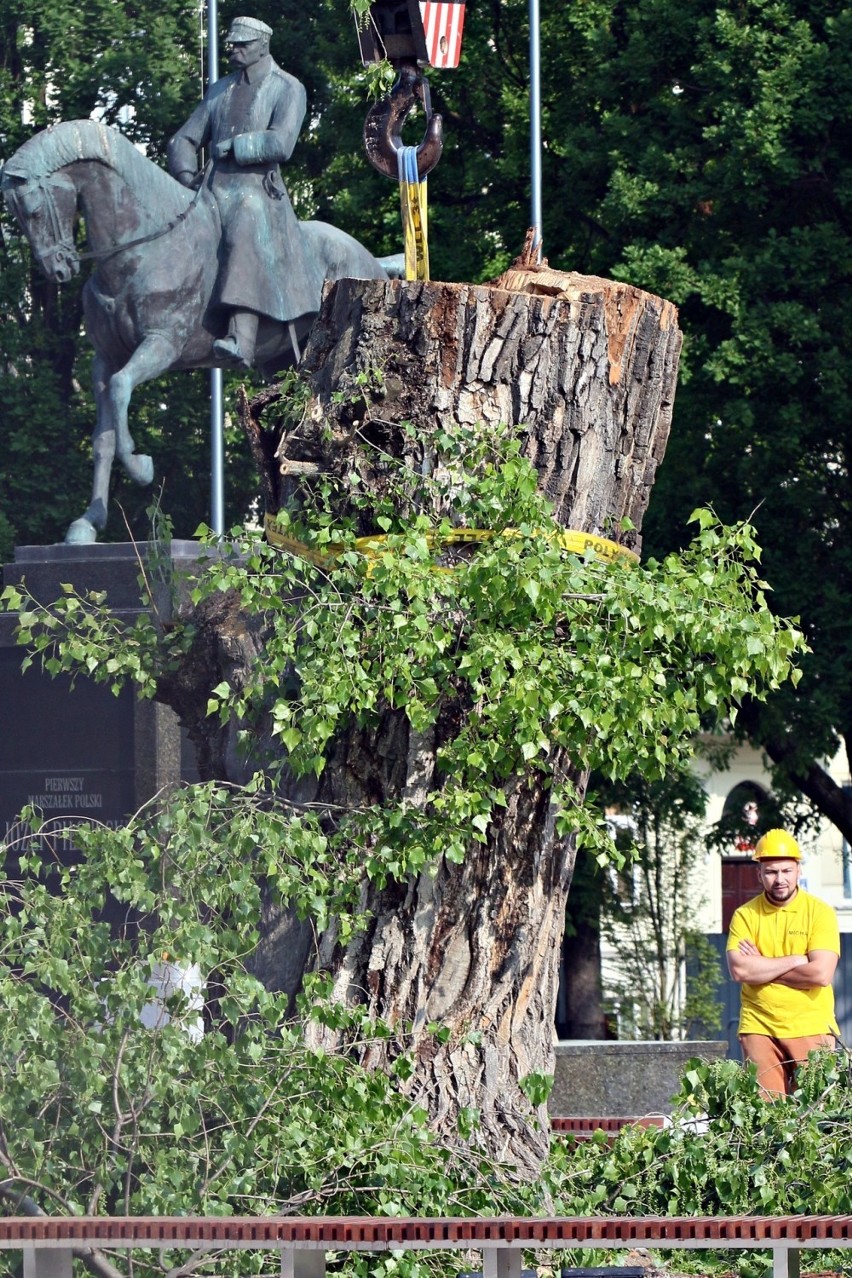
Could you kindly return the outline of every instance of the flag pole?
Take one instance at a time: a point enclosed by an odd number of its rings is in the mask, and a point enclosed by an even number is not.
[[[540,21],[539,0],[529,0],[530,52],[530,164],[531,186],[531,223],[535,234],[534,243],[538,250],[537,257],[541,258],[542,232],[541,132],[541,79],[540,56]]]
[[[224,534],[224,445],[223,380],[221,368],[213,368],[210,375],[211,400],[210,423],[210,451],[211,473],[210,508],[210,526],[213,533],[219,536]],[[218,0],[208,0],[207,6],[208,26],[208,41],[207,78],[209,87],[218,80]]]

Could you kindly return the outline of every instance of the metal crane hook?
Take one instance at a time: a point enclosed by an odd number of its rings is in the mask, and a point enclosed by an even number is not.
[[[399,67],[398,78],[389,95],[370,108],[364,124],[364,143],[368,159],[379,172],[394,180],[399,178],[399,152],[405,147],[400,134],[405,120],[418,102],[424,108],[427,120],[423,141],[416,147],[418,176],[421,180],[436,166],[441,156],[443,147],[442,116],[432,113],[428,83],[417,65],[405,63]]]

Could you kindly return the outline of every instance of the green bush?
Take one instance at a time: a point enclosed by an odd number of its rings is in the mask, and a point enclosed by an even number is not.
[[[575,1215],[595,1214],[685,1216],[740,1215],[849,1214],[852,1206],[852,1081],[846,1054],[816,1053],[801,1071],[796,1094],[775,1102],[762,1098],[753,1069],[730,1060],[709,1064],[694,1059],[685,1071],[670,1124],[662,1128],[625,1127],[612,1142],[601,1131],[584,1143],[568,1136],[554,1139],[549,1167],[550,1187],[560,1213]],[[703,1252],[697,1253],[702,1271],[722,1268],[745,1276],[764,1273],[768,1252]],[[824,1269],[825,1255],[810,1251],[805,1257]],[[678,1253],[677,1268],[685,1268],[685,1253]],[[848,1270],[848,1252],[841,1261]]]

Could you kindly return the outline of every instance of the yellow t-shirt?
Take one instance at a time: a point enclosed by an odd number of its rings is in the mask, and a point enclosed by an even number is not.
[[[822,901],[800,888],[791,902],[776,907],[762,894],[740,906],[733,915],[726,950],[735,950],[743,938],[752,941],[764,957],[780,957],[790,955],[805,955],[814,950],[826,950],[840,955],[838,922],[834,911]],[[833,989],[829,986],[799,990],[774,981],[758,985],[742,983],[741,1009],[739,1033],[755,1033],[784,1038],[839,1032],[835,1017]]]

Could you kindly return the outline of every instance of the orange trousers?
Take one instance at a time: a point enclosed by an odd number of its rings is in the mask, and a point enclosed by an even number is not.
[[[748,1062],[755,1062],[757,1069],[757,1081],[762,1091],[769,1097],[790,1094],[795,1088],[795,1076],[797,1066],[806,1062],[809,1052],[823,1048],[835,1049],[835,1037],[829,1034],[787,1038],[778,1038],[760,1034],[748,1033],[739,1036],[744,1058]]]

